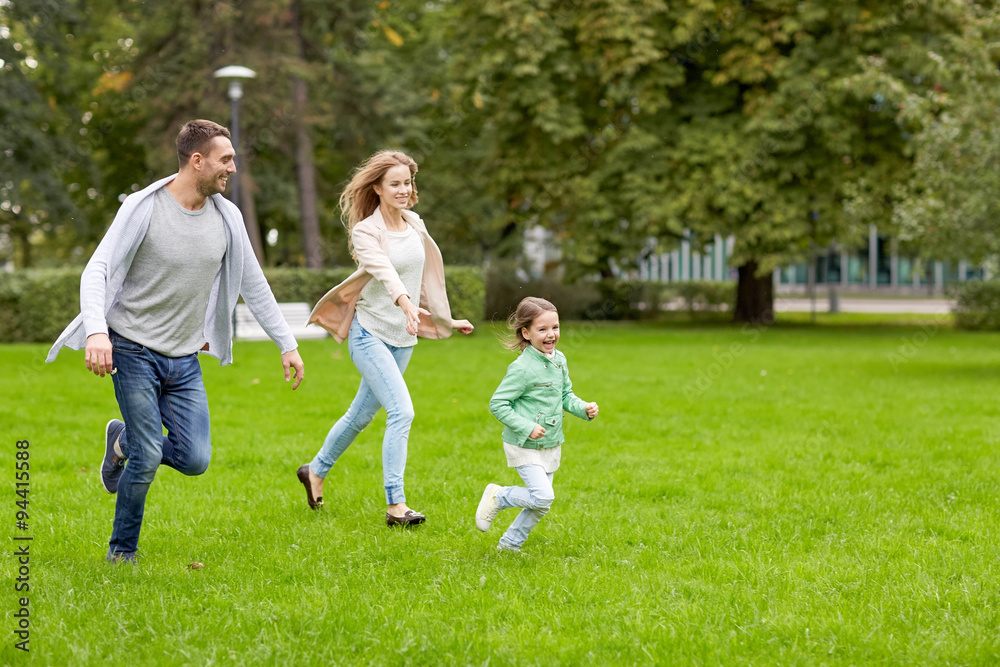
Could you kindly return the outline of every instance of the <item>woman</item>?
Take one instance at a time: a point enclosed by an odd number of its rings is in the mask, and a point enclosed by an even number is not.
[[[418,201],[413,179],[418,165],[404,153],[381,150],[358,167],[340,199],[342,217],[348,231],[349,247],[359,269],[318,301],[308,320],[327,329],[339,343],[348,340],[351,359],[363,377],[359,389],[347,412],[333,426],[312,462],[299,468],[296,474],[305,487],[310,508],[321,508],[324,479],[336,461],[373,418],[380,407],[386,407],[387,419],[383,445],[383,473],[387,505],[386,524],[409,526],[425,522],[425,516],[407,507],[403,483],[408,435],[415,412],[403,376],[418,336],[436,339],[449,337],[453,328],[469,335],[474,327],[468,320],[452,320],[446,293],[443,262],[440,251],[420,218],[409,209]]]

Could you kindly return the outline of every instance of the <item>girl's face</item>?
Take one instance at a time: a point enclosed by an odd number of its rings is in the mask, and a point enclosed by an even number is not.
[[[522,335],[534,348],[544,353],[551,354],[554,350],[559,339],[559,320],[557,311],[544,311],[536,316],[529,326],[522,328]]]
[[[403,165],[396,165],[388,170],[383,177],[382,181],[373,188],[383,204],[389,207],[402,210],[407,208],[413,187],[412,178],[409,168]]]

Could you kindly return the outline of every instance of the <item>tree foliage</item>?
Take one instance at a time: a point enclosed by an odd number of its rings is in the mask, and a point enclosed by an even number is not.
[[[979,5],[969,6],[970,17],[961,34],[953,35],[948,52],[929,54],[935,65],[933,89],[921,97],[911,93],[900,101],[901,120],[920,127],[914,138],[914,164],[909,180],[897,185],[893,217],[903,236],[929,256],[941,259],[985,261],[1000,255],[1000,64],[1000,19],[996,12]],[[876,65],[870,74],[879,81],[884,74]]]
[[[93,34],[88,18],[72,5],[54,2],[36,1],[7,4],[0,9],[0,126],[4,127],[2,154],[0,158],[0,230],[18,245],[14,253],[21,264],[32,264],[36,249],[54,245],[54,259],[66,261],[73,247],[57,243],[60,238],[87,232],[100,193],[91,186],[100,176],[100,170],[81,145],[86,142],[90,117],[82,110],[87,94],[76,82],[93,76],[97,69],[92,59],[84,58],[79,42],[68,36],[74,32]],[[95,2],[94,13],[99,16],[103,6]]]
[[[668,248],[683,234],[698,242],[719,234],[736,236],[735,264],[754,267],[740,278],[765,275],[781,264],[801,259],[835,239],[848,245],[867,235],[867,223],[890,224],[894,191],[912,168],[912,129],[889,98],[866,74],[876,62],[890,85],[918,95],[934,94],[935,53],[957,53],[972,7],[968,2],[911,2],[904,5],[767,0],[757,2],[641,3],[506,0],[465,5],[456,17],[458,52],[454,67],[493,141],[489,151],[492,192],[508,204],[505,218],[522,224],[536,220],[559,232],[568,258],[581,271],[608,271],[610,263],[628,264],[652,238]],[[769,317],[769,296],[747,316],[753,319]],[[883,206],[844,207],[865,199]]]
[[[336,198],[352,167],[377,149],[398,146],[420,162],[420,207],[451,263],[518,255],[523,229],[539,223],[555,233],[571,276],[625,269],[649,251],[670,249],[683,237],[698,245],[717,234],[734,236],[748,320],[768,318],[767,274],[778,265],[802,259],[834,240],[849,246],[867,235],[868,224],[960,253],[970,245],[995,254],[997,149],[996,10],[992,3],[963,0],[908,0],[902,4],[853,0],[832,4],[815,0],[701,0],[682,4],[656,0],[486,0],[479,2],[268,0],[179,0],[168,3],[10,1],[3,9],[9,35],[0,40],[5,98],[0,107],[14,143],[4,164],[2,225],[16,239],[43,229],[83,246],[96,241],[122,196],[174,167],[172,141],[181,122],[193,117],[230,118],[225,92],[210,74],[222,65],[243,64],[259,72],[243,98],[241,151],[263,232],[277,231],[278,242],[267,250],[268,264],[304,264],[295,164],[303,127],[312,145],[324,257],[347,263]],[[293,103],[292,84],[298,80],[308,88],[306,107]]]

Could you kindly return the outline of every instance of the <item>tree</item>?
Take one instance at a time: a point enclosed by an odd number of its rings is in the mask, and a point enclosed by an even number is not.
[[[890,229],[892,206],[866,209],[862,220],[843,205],[862,189],[884,199],[906,177],[911,166],[907,134],[883,93],[861,84],[858,77],[873,60],[911,87],[928,90],[934,85],[925,75],[935,68],[925,49],[951,49],[965,9],[953,3],[928,3],[924,6],[881,6],[863,2],[836,4],[774,0],[750,3],[714,3],[707,14],[680,17],[679,26],[703,26],[685,34],[700,48],[674,48],[674,58],[685,67],[685,82],[675,92],[660,126],[661,145],[651,139],[647,149],[664,157],[657,162],[633,160],[646,173],[639,181],[667,185],[656,193],[673,202],[669,216],[700,234],[735,234],[736,245],[732,261],[738,266],[739,283],[734,314],[736,321],[767,322],[774,318],[771,273],[779,265],[810,258],[815,249],[836,240],[847,246],[861,239],[871,221]]]
[[[0,232],[14,240],[16,247],[15,265],[28,268],[36,263],[35,249],[43,245],[54,245],[57,255],[66,261],[73,245],[67,242],[87,233],[89,203],[100,198],[100,193],[88,185],[99,178],[95,160],[86,143],[91,115],[79,109],[84,96],[74,84],[82,80],[93,83],[96,73],[92,58],[83,58],[78,44],[73,41],[73,32],[87,32],[86,17],[75,2],[30,2],[5,3],[0,9],[0,123],[4,129],[4,145],[0,157]],[[96,3],[92,10],[97,17],[102,15],[103,3]]]
[[[506,253],[511,241],[518,241],[500,220],[506,207],[485,184],[492,180],[488,151],[494,142],[476,109],[476,100],[453,74],[462,50],[456,38],[454,14],[461,11],[461,3],[428,3],[411,0],[382,2],[370,29],[361,61],[377,86],[379,121],[386,130],[380,147],[397,147],[409,153],[421,167],[416,180],[420,198],[419,211],[427,222],[448,263],[479,264]]]
[[[295,145],[295,154],[302,235],[306,264],[310,268],[322,268],[321,240],[317,212],[316,174],[313,151],[313,143],[304,117],[308,111],[308,90],[307,83],[301,76],[293,75],[291,84],[294,109]],[[291,0],[291,21],[296,57],[304,64],[306,57],[302,20],[301,0]]]
[[[175,167],[172,144],[180,123],[193,117],[230,118],[226,94],[210,74],[220,66],[239,63],[258,71],[241,106],[241,179],[251,234],[278,240],[263,253],[270,264],[348,263],[336,201],[351,168],[380,147],[401,147],[419,160],[420,208],[450,261],[471,263],[518,254],[524,228],[539,223],[556,233],[570,276],[611,275],[654,247],[665,251],[684,237],[696,245],[718,234],[735,236],[739,283],[736,319],[767,322],[772,315],[771,269],[804,258],[833,240],[847,246],[865,234],[868,224],[957,246],[990,234],[996,199],[988,176],[996,159],[994,5],[956,0],[909,0],[901,6],[852,0],[834,6],[814,0],[706,0],[696,3],[606,0],[486,0],[481,3],[347,0],[334,4],[318,0],[178,0],[173,3],[122,3],[111,0],[25,0],[3,5],[9,38],[0,38],[2,119],[13,144],[5,153],[0,189],[0,224],[19,241],[21,263],[32,262],[30,238],[82,248],[96,242],[122,197]]]
[[[892,6],[859,1],[831,4],[806,0],[718,1],[669,6],[665,3],[575,2],[508,0],[465,4],[454,15],[454,71],[490,139],[489,164],[494,177],[483,183],[508,206],[501,219],[514,226],[538,221],[557,231],[577,272],[610,272],[612,261],[624,266],[652,238],[667,246],[686,233],[695,240],[733,233],[737,240],[733,261],[739,268],[737,321],[772,320],[771,271],[834,240],[850,245],[865,228],[843,205],[863,190],[884,198],[907,176],[912,163],[906,133],[882,92],[873,94],[858,78],[873,60],[910,88],[930,90],[935,66],[927,51],[953,52],[966,12],[965,4],[941,1]],[[865,212],[888,226],[892,206]]]
[[[868,85],[887,91],[886,97],[893,102],[898,124],[919,128],[913,132],[914,162],[909,179],[894,190],[892,214],[904,240],[914,243],[928,258],[982,261],[1000,254],[1000,53],[995,39],[1000,33],[1000,19],[993,4],[969,3],[962,32],[954,36],[946,55],[935,53],[927,55],[934,63],[931,88],[916,91],[887,72],[882,62],[874,61],[861,79]],[[855,203],[858,208],[875,207],[878,203],[861,197]]]
[[[23,0],[3,6],[12,40],[0,39],[8,72],[0,83],[8,92],[0,106],[13,146],[3,167],[8,174],[30,177],[0,181],[8,210],[0,210],[0,223],[17,238],[35,238],[35,232],[49,228],[51,238],[77,247],[81,260],[102,234],[124,195],[177,168],[172,143],[183,121],[206,116],[227,125],[230,114],[224,88],[211,75],[220,66],[239,63],[258,71],[258,78],[246,85],[241,108],[240,161],[243,206],[252,239],[275,229],[279,238],[268,259],[273,263],[321,265],[323,254],[334,251],[322,241],[319,218],[334,218],[335,187],[358,158],[364,140],[377,144],[378,123],[355,110],[374,106],[373,89],[357,61],[359,48],[346,43],[372,17],[372,7],[360,0],[331,4],[315,0],[236,0],[206,3],[195,0],[148,4],[97,0],[61,2]],[[67,234],[67,222],[73,220],[79,229]],[[27,258],[30,246],[25,242],[19,256]]]

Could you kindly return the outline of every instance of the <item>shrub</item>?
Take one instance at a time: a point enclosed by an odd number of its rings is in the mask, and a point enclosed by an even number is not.
[[[593,304],[585,314],[586,319],[634,320],[655,318],[659,315],[666,284],[634,280],[612,279],[603,279],[596,284],[601,297],[600,302]]]
[[[1000,280],[995,279],[983,281],[979,280],[962,283],[953,287],[950,291],[956,300],[955,315],[956,326],[963,329],[974,330],[1000,330]]]
[[[79,289],[81,268],[65,269],[28,270],[11,273],[0,273],[0,312],[4,313],[0,320],[0,342],[53,342],[61,332],[79,312]]]
[[[478,267],[464,266],[447,266],[445,269],[446,285],[452,316],[457,319],[469,319],[475,321],[484,319],[486,290],[482,269]]]
[[[736,300],[736,283],[731,281],[722,282],[698,281],[671,283],[671,293],[682,299],[687,309],[693,317],[697,311],[713,311],[722,310],[724,306],[734,308]]]
[[[514,311],[520,300],[527,296],[543,297],[556,305],[563,320],[600,320],[645,319],[656,317],[660,310],[665,284],[630,280],[606,279],[595,281],[581,281],[574,284],[565,284],[556,278],[548,277],[523,280],[513,264],[502,264],[490,271],[486,281],[486,318],[493,320],[504,320]]]
[[[558,308],[562,319],[584,319],[584,313],[600,302],[600,295],[594,283],[587,283],[576,285],[565,285],[559,280],[548,277],[524,280],[519,277],[517,268],[513,264],[503,263],[489,271],[486,281],[485,316],[488,320],[500,321],[506,320],[524,297],[533,296],[549,300]]]
[[[279,267],[281,268],[265,268],[264,272],[269,284],[276,299],[279,303],[291,302],[305,302],[312,306],[328,291],[344,280],[354,271],[354,267],[345,267],[315,270],[300,268]]]

